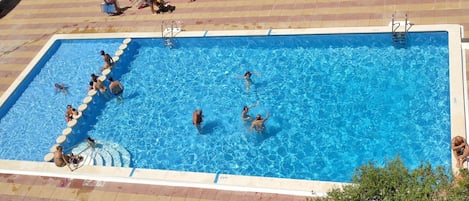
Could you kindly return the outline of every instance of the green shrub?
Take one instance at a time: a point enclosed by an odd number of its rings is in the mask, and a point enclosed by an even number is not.
[[[412,171],[405,167],[399,156],[394,159],[385,163],[385,167],[377,167],[373,162],[358,168],[355,172],[352,180],[352,184],[345,186],[341,189],[334,189],[329,192],[327,198],[320,198],[315,200],[356,201],[384,201],[407,200],[411,201],[420,200],[469,200],[469,172],[466,170],[461,172],[462,179],[458,180],[461,181],[452,185],[451,174],[442,167],[432,168],[429,163],[420,165],[419,167]]]

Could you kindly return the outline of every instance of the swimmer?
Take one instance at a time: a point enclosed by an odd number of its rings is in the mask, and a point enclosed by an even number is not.
[[[199,133],[201,133],[202,127],[201,129],[201,124],[203,121],[203,119],[202,110],[198,109],[193,112],[192,122],[193,120],[193,125],[195,125]]]
[[[243,75],[245,76],[239,77],[237,78],[244,78],[246,86],[246,92],[249,92],[251,84],[253,83],[251,77],[254,74],[260,76],[260,73],[256,72],[252,72],[248,71]]]
[[[258,114],[256,115],[256,119],[252,122],[251,127],[250,126],[249,130],[255,129],[256,132],[263,132],[265,129],[265,121],[267,121],[269,117],[269,112],[267,112],[266,116],[263,120],[260,114]]]
[[[460,136],[457,136],[452,139],[452,143],[451,145],[453,152],[453,154],[457,161],[456,167],[461,168],[462,168],[464,163],[469,155],[469,146],[464,138]]]
[[[105,63],[102,68],[101,71],[103,71],[105,69],[110,68],[114,65],[114,61],[113,59],[110,55],[106,53],[102,50],[101,49],[100,54],[103,58],[103,60]]]
[[[67,94],[68,92],[67,87],[62,83],[63,84],[55,83],[54,86],[55,86],[55,90],[58,91],[62,92],[63,94]]]
[[[102,93],[107,100],[109,97],[108,95],[106,86],[104,86],[103,82],[99,79],[98,78],[96,82],[94,82],[93,87],[95,89],[100,91],[101,93],[101,95]]]
[[[256,107],[259,103],[258,101],[257,103],[248,107],[249,106],[244,106],[242,111],[241,118],[244,121],[248,121],[252,120],[252,117],[248,114],[249,110],[250,109]]]
[[[116,80],[112,80],[114,79],[111,76],[109,79],[110,83],[109,85],[109,89],[113,95],[117,96],[118,100],[122,100],[122,94],[124,89],[120,81]]]

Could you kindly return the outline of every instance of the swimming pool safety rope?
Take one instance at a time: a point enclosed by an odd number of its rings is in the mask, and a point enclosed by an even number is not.
[[[72,133],[73,129],[78,123],[79,120],[83,113],[88,108],[88,104],[92,103],[93,98],[98,92],[94,89],[88,91],[87,96],[83,100],[83,102],[78,108],[79,115],[67,123],[67,127],[63,130],[61,135],[56,139],[56,143],[50,148],[50,152],[44,156],[44,161],[49,162],[53,160],[54,156],[54,152],[56,151],[56,147],[61,145],[66,142],[68,136]],[[114,57],[112,57],[114,64],[118,62],[120,57],[124,52],[127,48],[132,39],[130,38],[125,38],[119,48],[115,53]],[[111,72],[112,67],[106,69],[102,71],[102,75],[98,79],[104,82],[108,76]]]

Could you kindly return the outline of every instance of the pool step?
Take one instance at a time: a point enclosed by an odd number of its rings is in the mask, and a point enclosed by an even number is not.
[[[87,149],[88,145],[86,142],[82,142],[72,149],[72,153],[81,155],[85,157],[86,165],[105,166],[122,167],[129,167],[131,158],[129,152],[123,147],[118,144],[112,142],[102,141],[104,142],[98,141],[94,149],[90,148]],[[87,157],[91,158],[90,160],[86,160]]]

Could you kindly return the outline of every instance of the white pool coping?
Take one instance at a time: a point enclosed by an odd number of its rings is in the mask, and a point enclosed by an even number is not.
[[[273,193],[306,196],[323,196],[333,188],[338,188],[349,183],[302,180],[260,177],[210,173],[203,173],[131,168],[94,166],[84,166],[72,172],[67,167],[59,168],[49,162],[39,162],[8,160],[0,160],[0,173],[33,175],[38,176],[52,176],[91,180],[175,186],[206,188],[224,190]],[[462,25],[444,24],[442,25],[413,25],[409,32],[447,31],[449,42],[449,62],[451,130],[451,137],[460,136],[466,137],[467,126],[466,121],[467,110],[466,69],[463,56],[464,52],[461,42],[463,31]],[[221,31],[184,31],[177,33],[174,37],[234,36],[249,36],[315,34],[367,33],[377,33],[390,32],[392,27],[386,26],[378,27],[352,27],[330,28],[287,29],[251,30]],[[56,40],[63,39],[108,38],[135,38],[162,37],[162,32],[137,32],[133,33],[106,33],[84,34],[54,34],[13,83],[0,98],[0,106],[3,105],[16,88],[30,72]],[[453,171],[457,172],[456,162],[452,156],[452,163]],[[45,155],[49,150],[44,150]],[[451,152],[449,146],[447,151]]]

